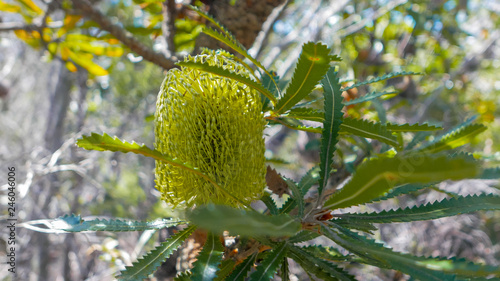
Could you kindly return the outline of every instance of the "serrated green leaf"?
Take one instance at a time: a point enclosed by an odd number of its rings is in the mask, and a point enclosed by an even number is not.
[[[444,129],[442,127],[425,124],[414,124],[410,125],[409,123],[404,124],[400,124],[386,123],[385,125],[387,129],[388,130],[392,132],[412,132],[429,131],[433,131],[440,130]]]
[[[321,245],[311,245],[313,246],[300,247],[300,249],[307,252],[313,256],[316,257],[321,258],[321,259],[333,262],[347,261],[352,258],[350,256],[346,256],[342,254],[336,249],[332,247],[325,247]]]
[[[449,132],[445,135],[428,144],[421,147],[417,149],[418,152],[427,153],[435,153],[440,151],[453,149],[469,143],[472,138],[478,134],[486,130],[488,128],[481,124],[470,124],[463,126],[461,126]]]
[[[252,210],[247,211],[226,206],[210,205],[206,206],[201,206],[188,213],[189,220],[200,227],[215,232],[221,232],[226,230],[235,235],[250,236],[266,235],[274,237],[285,236],[292,236],[300,230],[301,224],[288,215],[284,214],[273,216],[267,216]]]
[[[473,178],[478,175],[481,171],[476,162],[461,158],[451,158],[444,156],[416,155],[405,155],[392,158],[385,158],[371,159],[359,165],[351,180],[338,192],[333,195],[325,204],[325,209],[332,209],[343,208],[359,204],[363,204],[383,195],[396,186],[407,183],[428,183],[450,179],[457,180],[468,178]]]
[[[405,184],[394,188],[390,190],[389,191],[388,193],[383,196],[376,198],[369,202],[377,201],[381,201],[396,197],[400,195],[407,194],[429,187],[435,184],[436,183],[432,183],[428,184]]]
[[[205,244],[199,254],[193,266],[191,279],[194,281],[210,281],[214,279],[216,275],[219,270],[219,266],[222,260],[224,249],[217,235],[214,235],[211,231],[207,237]]]
[[[310,253],[296,246],[293,246],[289,248],[288,256],[297,262],[304,270],[313,274],[318,278],[325,280],[334,280],[349,281],[353,281],[356,279],[342,269],[327,261],[321,259],[317,256]]]
[[[305,195],[310,189],[314,184],[318,183],[319,175],[319,167],[315,167],[311,168],[302,178],[299,183],[299,187],[301,188],[301,193]]]
[[[247,77],[224,68],[214,65],[210,65],[207,63],[198,62],[190,61],[177,62],[178,66],[193,68],[232,79],[240,82],[256,90],[265,96],[275,104],[276,99],[270,91],[266,88],[260,84]]]
[[[360,97],[356,98],[349,101],[345,101],[342,103],[346,106],[357,104],[364,102],[369,101],[376,98],[386,95],[392,95],[397,93],[396,91],[380,92],[375,91]]]
[[[258,267],[257,265],[256,271],[251,274],[250,280],[255,281],[261,281],[272,280],[279,266],[282,262],[288,250],[288,246],[287,242],[283,242],[273,248],[273,249],[266,257]]]
[[[490,168],[484,169],[484,170],[480,177],[482,179],[499,179],[500,177],[500,167],[496,167],[494,168]]]
[[[223,260],[220,266],[219,265],[220,270],[217,273],[217,277],[213,280],[216,281],[222,281],[227,280],[228,275],[233,271],[236,263],[235,261],[231,259],[226,259],[228,260]]]
[[[160,219],[148,222],[138,221],[130,221],[115,219],[107,220],[103,219],[83,220],[80,215],[65,215],[50,222],[51,229],[60,230],[71,232],[94,231],[110,231],[114,232],[133,231],[141,231],[155,229],[162,229],[186,223],[185,221],[173,219]]]
[[[401,72],[395,72],[389,73],[379,77],[376,77],[372,79],[365,81],[359,82],[347,87],[342,88],[342,91],[346,91],[355,88],[365,85],[375,83],[381,81],[382,81],[401,76],[414,75],[422,75],[422,73],[413,72],[409,71],[403,71]]]
[[[396,137],[392,133],[388,131],[386,126],[380,123],[374,123],[366,120],[349,118],[344,118],[341,127],[341,133],[346,133],[355,135],[366,138],[375,139],[395,147],[400,147]]]
[[[284,258],[280,269],[280,276],[282,281],[290,281],[290,271],[288,261],[286,258]]]
[[[434,270],[425,265],[436,260],[412,256],[408,254],[404,254],[396,252],[377,243],[370,239],[339,226],[334,230],[326,227],[322,227],[323,234],[330,239],[347,250],[361,257],[365,263],[380,267],[398,270],[411,276],[419,280],[434,281],[451,281],[455,280],[455,276]]]
[[[379,261],[378,266],[395,269],[407,274],[419,280],[433,280],[437,281],[444,280],[455,280],[455,276],[466,277],[473,277],[500,276],[500,267],[472,263],[463,259],[458,259],[454,258],[450,259],[421,257],[395,252],[368,238],[341,227],[334,229],[340,232],[323,227],[324,235],[349,251],[354,252],[367,261],[375,259]]]
[[[267,193],[263,195],[260,200],[265,204],[271,215],[277,215],[278,213],[278,209],[275,202],[274,201],[270,195],[270,194]]]
[[[253,267],[257,254],[253,254],[245,259],[242,263],[240,263],[226,280],[231,281],[244,281],[250,270]]]
[[[163,262],[193,233],[197,226],[190,226],[168,239],[159,246],[149,253],[136,261],[130,267],[126,267],[125,270],[120,271],[121,276],[117,276],[118,279],[123,280],[142,280],[147,277],[155,271],[158,266]]]
[[[320,178],[319,183],[318,192],[320,199],[323,191],[327,184],[331,170],[331,166],[333,162],[333,155],[336,149],[336,145],[338,141],[338,133],[343,122],[343,115],[342,110],[343,106],[342,102],[343,98],[340,90],[341,86],[339,82],[338,74],[332,66],[320,83],[323,85],[324,93],[324,116],[320,155],[320,169],[319,174]]]
[[[478,195],[476,196],[470,196],[446,199],[438,202],[429,203],[425,205],[409,208],[369,213],[360,213],[356,214],[350,213],[335,215],[342,221],[351,222],[380,223],[405,222],[436,219],[449,216],[468,213],[481,210],[500,210],[500,197],[491,195]]]
[[[269,90],[269,92],[273,94],[274,97],[279,98],[280,92],[280,91],[277,85],[279,82],[279,76],[274,72],[270,72],[269,74],[265,73],[263,75],[261,80],[264,87]],[[263,109],[262,111],[264,112],[270,109],[269,104],[270,100],[262,94],[263,100]]]
[[[304,208],[305,204],[303,196],[304,196],[299,188],[296,183],[289,179],[284,178],[286,179],[285,180],[292,193],[295,203],[296,204],[298,208],[298,212],[297,217],[301,218],[303,216],[304,212]]]
[[[192,275],[190,271],[186,271],[186,272],[177,273],[173,280],[176,281],[191,281],[191,275]]]
[[[290,83],[287,88],[283,97],[277,102],[275,109],[276,114],[280,114],[283,113],[294,106],[312,91],[314,87],[329,69],[329,64],[332,58],[329,54],[330,50],[327,46],[320,43],[309,42],[304,44]]]
[[[317,110],[309,108],[293,108],[285,115],[288,117],[301,120],[306,120],[318,122],[323,122],[324,120],[324,112]]]
[[[119,139],[116,137],[111,137],[105,133],[101,134],[91,133],[91,136],[83,136],[75,142],[78,146],[88,150],[109,151],[127,153],[131,152],[149,157],[189,171],[200,176],[211,183],[212,185],[243,205],[247,205],[243,201],[238,198],[221,186],[215,181],[195,167],[190,164],[164,154],[154,149],[152,149],[143,144],[139,144],[135,142],[130,143]]]
[[[293,236],[288,239],[288,242],[293,244],[295,243],[299,243],[311,240],[319,236],[320,236],[317,232],[313,232],[304,230],[300,231],[300,232]]]

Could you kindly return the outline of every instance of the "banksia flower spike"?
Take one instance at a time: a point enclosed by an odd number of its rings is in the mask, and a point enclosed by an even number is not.
[[[181,69],[173,69],[168,72],[158,96],[155,122],[156,150],[191,164],[218,184],[220,188],[194,173],[162,162],[156,161],[156,184],[166,202],[174,206],[190,206],[211,203],[235,206],[248,203],[260,197],[265,186],[265,167],[263,130],[265,125],[261,110],[262,106],[258,92],[237,81],[195,69],[182,67]],[[185,61],[204,62],[212,66],[217,65],[237,73],[248,76],[247,70],[227,53],[206,50],[201,55],[186,58]]]

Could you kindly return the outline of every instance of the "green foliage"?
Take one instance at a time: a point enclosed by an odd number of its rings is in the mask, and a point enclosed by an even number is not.
[[[392,158],[379,158],[371,159],[360,165],[350,181],[337,193],[325,202],[324,208],[331,209],[343,208],[365,203],[383,195],[391,189],[404,183],[427,183],[449,179],[456,180],[472,178],[480,173],[477,163],[463,158],[450,158],[446,156],[430,156],[423,154],[415,158],[412,156],[400,156]]]
[[[125,270],[121,271],[121,275],[118,276],[118,279],[123,280],[142,280],[146,278],[155,271],[157,267],[177,249],[192,233],[196,228],[195,226],[190,226],[177,234],[172,237],[168,239],[155,249],[151,252],[144,256],[136,262],[131,266],[126,268]]]
[[[233,208],[226,206],[207,205],[199,207],[188,213],[188,219],[195,224],[205,229],[218,233],[226,230],[232,233],[247,236],[253,236],[266,235],[278,237],[281,236],[290,236],[298,232],[301,224],[289,216],[284,214],[273,216],[267,216],[252,210],[248,211]]]
[[[320,177],[318,193],[321,195],[324,188],[326,187],[331,169],[331,165],[333,161],[333,156],[338,140],[338,133],[343,122],[342,103],[341,86],[339,80],[338,74],[332,67],[326,74],[324,79],[321,81],[324,89],[324,116],[321,147],[320,156],[320,168],[319,175]]]
[[[320,43],[311,42],[304,44],[290,82],[282,96],[277,83],[278,78],[247,52],[226,29],[209,16],[195,9],[198,14],[211,22],[219,31],[206,28],[205,33],[223,42],[250,61],[264,73],[244,75],[200,60],[183,62],[179,65],[222,76],[241,83],[260,92],[263,103],[262,118],[272,125],[282,124],[291,128],[320,134],[320,162],[307,172],[298,183],[282,177],[289,195],[282,205],[274,201],[273,197],[284,194],[267,194],[260,199],[268,209],[261,211],[254,210],[250,204],[241,204],[236,208],[226,205],[198,204],[184,213],[185,220],[175,219],[144,223],[115,220],[106,221],[100,220],[83,221],[77,216],[68,216],[57,220],[56,230],[73,231],[101,230],[118,231],[156,229],[187,223],[186,228],[164,242],[157,248],[123,271],[118,278],[126,280],[140,280],[148,276],[198,228],[209,233],[192,271],[178,274],[177,280],[270,280],[278,273],[284,281],[289,279],[288,259],[292,259],[301,266],[308,275],[324,280],[356,280],[349,271],[351,266],[360,263],[399,271],[419,280],[448,280],[490,277],[500,277],[500,270],[493,266],[472,263],[466,260],[422,257],[397,252],[370,237],[377,232],[377,223],[392,223],[434,219],[485,210],[500,210],[500,197],[492,194],[465,196],[452,194],[452,198],[411,207],[369,213],[343,212],[338,210],[384,200],[424,190],[442,181],[477,178],[498,179],[500,175],[498,167],[483,168],[485,159],[478,155],[457,152],[457,148],[469,143],[472,138],[486,129],[484,125],[466,121],[442,136],[426,142],[431,133],[443,128],[424,124],[396,124],[343,115],[347,106],[369,101],[378,105],[379,120],[385,120],[385,110],[376,99],[395,92],[379,91],[342,103],[342,92],[397,77],[420,74],[408,71],[394,72],[341,88],[339,68],[330,64],[340,59],[330,54],[330,48]],[[224,175],[211,178],[196,167],[141,144],[125,142],[105,134],[92,134],[78,140],[76,145],[89,150],[131,152],[155,159],[194,174],[212,185],[202,190],[209,195],[219,194],[212,190],[219,189],[241,203],[247,198],[238,198],[217,183]],[[233,257],[221,242],[225,231],[238,238]],[[231,136],[220,137],[199,151],[216,149],[218,143],[227,143]],[[199,119],[199,135],[205,134],[204,128],[217,127],[217,123]],[[320,236],[335,244],[330,248],[310,242]],[[322,122],[322,128],[304,125],[303,121]],[[164,102],[179,102],[173,97]],[[209,104],[198,111],[210,110]],[[237,58],[248,71],[249,66]],[[307,241],[309,246],[296,245]],[[297,104],[307,98],[307,104]],[[187,143],[175,143],[179,148]],[[240,163],[229,163],[228,167],[235,166]],[[409,139],[410,143],[405,147],[404,142]],[[199,144],[198,139],[188,141]],[[175,192],[167,196],[176,196]]]
[[[335,58],[329,55],[331,50],[324,44],[310,42],[303,45],[301,54],[290,83],[288,86],[284,95],[278,102],[275,109],[276,114],[283,113],[299,102],[311,92],[314,87],[321,79],[329,69],[329,63]]]
[[[193,274],[191,278],[194,281],[204,281],[213,280],[216,276],[217,271],[219,271],[219,266],[221,262],[223,255],[224,250],[222,245],[217,236],[212,233],[209,233],[205,244],[202,250],[199,254],[196,262],[194,263],[192,271]]]

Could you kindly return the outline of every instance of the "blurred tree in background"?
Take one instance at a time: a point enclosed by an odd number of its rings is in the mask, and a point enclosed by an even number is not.
[[[500,79],[495,75],[500,65],[499,45],[500,2],[472,0],[443,1],[361,0],[354,1],[300,0],[175,1],[171,0],[54,0],[50,1],[20,0],[0,0],[0,102],[2,121],[0,125],[0,156],[2,167],[15,166],[18,171],[18,216],[21,221],[53,218],[69,213],[78,213],[84,216],[114,216],[141,219],[166,217],[172,214],[159,199],[159,194],[154,188],[154,161],[134,156],[83,151],[74,146],[75,139],[83,133],[102,131],[113,133],[122,138],[153,144],[153,118],[156,96],[166,70],[182,57],[199,52],[201,47],[219,48],[218,42],[204,35],[198,36],[205,21],[183,4],[193,4],[210,13],[229,29],[266,67],[272,66],[284,82],[290,75],[303,43],[309,41],[323,41],[344,59],[340,65],[343,73],[357,73],[344,79],[345,83],[400,70],[423,72],[422,76],[407,76],[387,80],[399,95],[387,95],[387,101],[371,101],[369,106],[352,106],[346,114],[371,120],[436,123],[448,128],[474,115],[491,128],[473,144],[495,163],[500,160],[499,107]],[[105,280],[152,246],[140,242],[155,234],[160,242],[168,235],[167,231],[117,234],[111,233],[50,235],[19,228],[18,276],[20,280]],[[446,221],[401,224],[399,229],[381,227],[380,238],[395,248],[409,244],[412,248],[398,249],[425,255],[479,256],[490,264],[497,264],[500,257],[498,215],[463,215]],[[275,166],[292,179],[309,169],[318,160],[317,151],[319,143],[315,135],[283,128],[270,130],[266,134],[267,156],[282,159],[292,164]],[[184,252],[169,259],[157,274],[158,280],[175,275],[175,266],[182,267]],[[363,280],[400,280],[392,273],[358,271]],[[489,188],[493,183],[476,181],[472,191],[459,184],[449,184],[454,193],[470,193]],[[345,94],[346,99],[374,91],[378,85],[354,88]],[[447,238],[445,242],[435,239],[433,231]],[[421,253],[422,248],[433,249],[438,252]],[[301,281],[308,277],[293,271]],[[367,143],[367,150],[381,144]],[[407,200],[422,200],[418,195]],[[439,196],[438,192],[421,196]],[[2,232],[2,245],[7,240]],[[401,238],[414,243],[402,243]],[[2,263],[0,272],[6,272]]]

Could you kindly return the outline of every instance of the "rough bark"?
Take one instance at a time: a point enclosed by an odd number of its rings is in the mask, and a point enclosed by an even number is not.
[[[233,5],[230,4],[231,0],[221,0],[219,1],[214,1],[210,7],[209,13],[227,28],[237,39],[241,44],[247,48],[251,47],[262,28],[262,26],[268,17],[274,9],[285,2],[285,0],[239,0]],[[206,47],[213,49],[226,48],[222,43],[206,35],[202,34],[197,38],[197,46]]]

